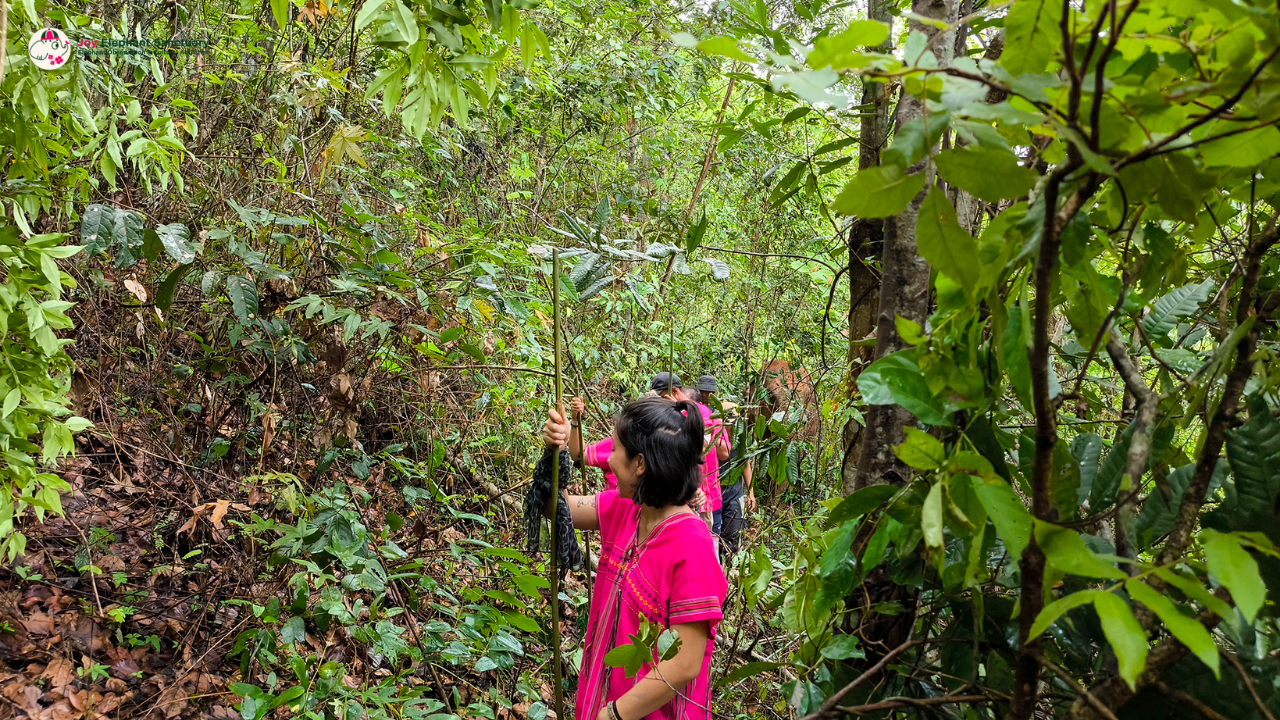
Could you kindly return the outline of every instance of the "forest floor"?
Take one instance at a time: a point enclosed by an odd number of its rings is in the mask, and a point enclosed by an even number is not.
[[[264,545],[238,530],[255,515],[288,517],[279,493],[288,489],[240,483],[216,472],[185,467],[143,448],[139,436],[114,444],[109,437],[86,434],[79,454],[63,471],[75,490],[64,498],[65,517],[52,517],[30,530],[27,557],[0,574],[0,652],[7,670],[0,678],[0,692],[13,706],[0,709],[0,717],[13,717],[13,709],[42,720],[82,718],[240,718],[229,682],[245,681],[231,652],[240,633],[256,621],[253,609],[290,601],[290,566],[270,568]],[[447,587],[461,587],[474,580],[450,552],[451,542],[466,538],[480,522],[448,520],[407,502],[404,493],[376,469],[367,480],[347,479],[352,491],[377,498],[365,508],[369,527],[382,526],[390,512],[408,520],[390,537],[426,564],[419,572]],[[315,652],[345,665],[344,683],[351,689],[368,684],[369,676],[390,676],[387,667],[371,667],[365,648],[337,626],[325,634],[306,632],[305,643]],[[485,692],[493,681],[445,664],[434,668],[447,698],[456,695],[464,704]],[[499,546],[520,547],[518,504],[507,495],[504,502],[484,502],[471,509],[496,516]],[[576,644],[576,613],[573,603],[564,603],[566,645]],[[525,715],[529,703],[496,708],[497,720]],[[563,592],[579,597],[586,591],[577,574],[568,576]],[[440,618],[444,613],[425,606],[416,615],[421,625]],[[430,669],[407,679],[420,685],[433,680]],[[261,667],[252,679],[264,684],[274,681]],[[483,496],[486,490],[478,484],[458,491]],[[550,687],[544,682],[538,693],[550,705]],[[371,605],[372,592],[351,596]]]
[[[0,696],[0,716],[61,720],[107,718],[253,718],[233,708],[241,699],[229,689],[236,682],[272,687],[282,681],[264,660],[243,667],[244,631],[271,624],[292,601],[294,563],[272,563],[272,550],[252,529],[274,519],[287,525],[309,473],[301,469],[299,486],[261,482],[262,475],[239,481],[212,469],[195,468],[159,454],[165,450],[134,421],[124,419],[114,440],[105,432],[82,434],[77,456],[62,468],[74,491],[63,498],[66,514],[29,529],[26,558],[0,572]],[[480,594],[516,607],[545,628],[546,589],[530,588],[539,597],[526,605],[503,589],[501,573],[459,550],[460,545],[492,546],[499,555],[524,545],[520,512],[521,482],[504,492],[455,464],[449,474],[453,496],[469,498],[461,512],[407,500],[418,495],[378,464],[365,479],[343,478],[353,497],[368,497],[359,511],[365,527],[386,529],[384,540],[398,545],[417,561],[414,578],[464,600],[417,603],[415,611],[392,619],[406,628],[405,617],[415,618],[414,638],[436,621],[456,622],[463,607],[473,607]],[[387,680],[416,687],[460,714],[502,720],[541,717],[529,701],[553,706],[543,639],[507,627],[527,644],[508,672],[479,672],[468,663],[429,661],[398,675],[371,650],[369,638],[336,623],[325,632],[308,626],[296,649],[278,654],[317,657],[343,667],[342,685],[354,692]],[[562,588],[562,635],[571,660],[585,624],[586,590],[580,573],[571,573]],[[367,620],[376,593],[361,590],[346,593],[346,607]],[[306,605],[326,602],[324,593],[313,584]],[[286,707],[270,717],[291,717]]]

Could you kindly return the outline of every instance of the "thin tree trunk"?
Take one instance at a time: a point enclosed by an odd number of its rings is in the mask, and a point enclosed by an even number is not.
[[[883,221],[858,218],[848,226],[848,269],[850,288],[850,305],[848,315],[849,344],[847,357],[846,400],[853,403],[856,393],[856,380],[861,371],[872,360],[873,348],[858,343],[874,331],[878,297],[876,291],[880,280],[868,266],[879,247],[883,247]],[[864,114],[861,122],[858,166],[860,170],[879,165],[879,152],[887,140],[890,108],[886,84],[864,81],[860,100]],[[857,465],[862,447],[863,425],[851,418],[843,429],[842,491],[846,496],[856,489]],[[891,4],[886,0],[868,0],[868,18],[885,23],[891,28],[885,41],[874,50],[888,54],[893,50]],[[866,112],[866,105],[874,105],[871,113]]]
[[[896,331],[896,317],[900,316],[924,326],[929,310],[929,264],[917,253],[916,228],[919,207],[933,182],[931,173],[922,192],[910,202],[905,210],[885,220],[879,307],[874,358],[879,358],[904,348],[905,344]],[[909,471],[894,455],[892,447],[902,442],[906,426],[915,424],[914,416],[899,405],[870,406],[854,484],[856,488],[888,483],[901,484],[909,478]],[[943,30],[913,19],[909,21],[909,31],[922,33],[929,38],[940,67],[949,66],[955,46],[954,29]],[[912,12],[919,16],[941,20],[951,27],[955,27],[961,0],[913,0]],[[925,115],[925,107],[922,99],[902,92],[897,111],[898,129]],[[926,166],[924,160],[909,170],[916,173]]]

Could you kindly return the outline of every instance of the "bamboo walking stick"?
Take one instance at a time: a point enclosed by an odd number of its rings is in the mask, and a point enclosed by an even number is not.
[[[550,583],[553,654],[554,692],[556,720],[566,720],[563,705],[561,636],[559,625],[559,569],[558,546],[558,506],[560,494],[559,482],[560,474],[560,453],[558,447],[553,458],[552,489],[553,506],[550,548]],[[558,248],[553,248],[552,298],[553,308],[555,399],[557,408],[563,418],[561,353],[559,279],[559,259]]]
[[[588,491],[585,451],[585,438],[583,420],[585,413],[577,416],[579,435],[579,461],[581,484],[584,492]],[[585,549],[584,567],[586,579],[586,585],[588,604],[588,608],[591,607],[593,591],[593,581],[591,573],[591,559],[590,540],[587,534],[583,532],[583,538]],[[585,393],[585,383],[583,387]]]

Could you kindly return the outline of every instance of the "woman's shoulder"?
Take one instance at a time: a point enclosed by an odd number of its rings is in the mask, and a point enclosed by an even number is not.
[[[706,549],[714,558],[714,541],[705,521],[701,516],[691,511],[671,517],[660,535],[660,539],[665,543],[687,546],[689,551]]]
[[[602,534],[607,537],[619,527],[635,522],[631,519],[637,514],[635,503],[625,498],[620,497],[617,489],[603,491],[596,495],[596,503],[597,515]]]

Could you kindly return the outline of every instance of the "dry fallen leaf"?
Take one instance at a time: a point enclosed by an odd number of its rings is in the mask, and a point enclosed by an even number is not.
[[[128,278],[123,281],[124,287],[141,302],[146,302],[148,298],[148,293],[144,286],[133,278]]]
[[[230,500],[220,500],[213,503],[211,519],[212,524],[216,528],[221,528],[223,519],[229,510],[230,504]]]
[[[74,678],[73,666],[70,660],[63,658],[56,658],[49,663],[41,676],[48,679],[52,688],[60,688],[70,684]]]

